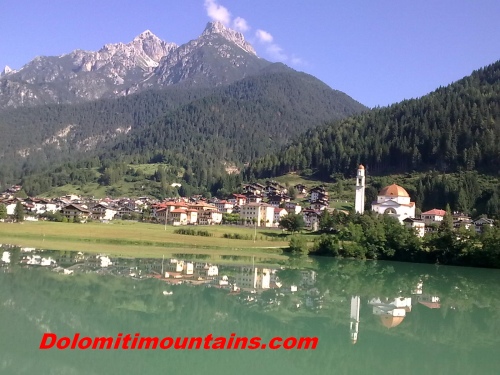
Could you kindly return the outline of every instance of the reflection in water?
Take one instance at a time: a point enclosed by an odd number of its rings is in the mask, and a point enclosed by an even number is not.
[[[322,374],[326,371],[343,374],[394,372],[408,374],[432,373],[449,374],[496,374],[500,364],[498,353],[500,325],[500,271],[384,262],[341,261],[329,259],[296,258],[282,264],[252,257],[215,260],[210,254],[202,257],[178,254],[160,259],[128,259],[74,252],[42,251],[5,247],[0,249],[0,373],[13,374],[35,373],[52,374],[112,374],[194,372],[207,374],[250,373]],[[72,337],[77,332],[89,336],[116,336],[119,332],[155,336],[229,336],[234,333],[239,336],[260,336],[265,340],[273,337],[314,336],[319,338],[318,349],[310,351],[261,350],[205,351],[39,351],[38,346],[44,331]]]

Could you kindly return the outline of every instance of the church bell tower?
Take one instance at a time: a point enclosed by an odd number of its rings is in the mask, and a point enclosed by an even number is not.
[[[356,181],[355,205],[355,212],[358,213],[363,214],[365,207],[365,169],[363,165],[359,165],[357,172]]]

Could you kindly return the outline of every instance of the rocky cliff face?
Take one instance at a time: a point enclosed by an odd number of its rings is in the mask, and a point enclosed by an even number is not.
[[[244,38],[242,34],[227,28],[221,22],[210,22],[200,37],[180,46],[163,41],[148,30],[140,34],[129,43],[107,44],[97,52],[77,50],[62,56],[42,56],[34,59],[17,72],[6,67],[0,75],[0,108],[56,103],[71,103],[126,95],[151,88],[157,88],[177,84],[183,84],[191,86],[215,86],[229,83],[242,78],[257,71],[270,63],[257,57],[254,49]]]

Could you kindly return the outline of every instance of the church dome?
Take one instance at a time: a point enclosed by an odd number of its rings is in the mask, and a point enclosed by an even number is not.
[[[403,322],[404,318],[403,316],[381,315],[380,318],[383,325],[388,328],[392,328],[397,326]]]
[[[392,185],[384,187],[379,193],[378,195],[381,196],[385,196],[404,197],[409,197],[409,195],[407,191],[402,187],[398,185],[394,184],[392,184]]]

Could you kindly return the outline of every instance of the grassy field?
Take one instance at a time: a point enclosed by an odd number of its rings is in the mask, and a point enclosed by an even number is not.
[[[211,232],[213,237],[208,237],[174,234],[176,227],[153,224],[115,221],[111,224],[91,223],[81,224],[46,222],[0,223],[0,243],[54,250],[73,250],[99,253],[104,252],[118,256],[155,257],[170,253],[201,254],[206,253],[222,255],[263,255],[274,258],[286,258],[282,253],[281,248],[288,246],[288,240],[279,236],[281,231],[256,228],[256,240],[240,240],[223,238],[224,233],[238,234],[253,238],[255,233],[254,228],[223,226],[182,227]]]

